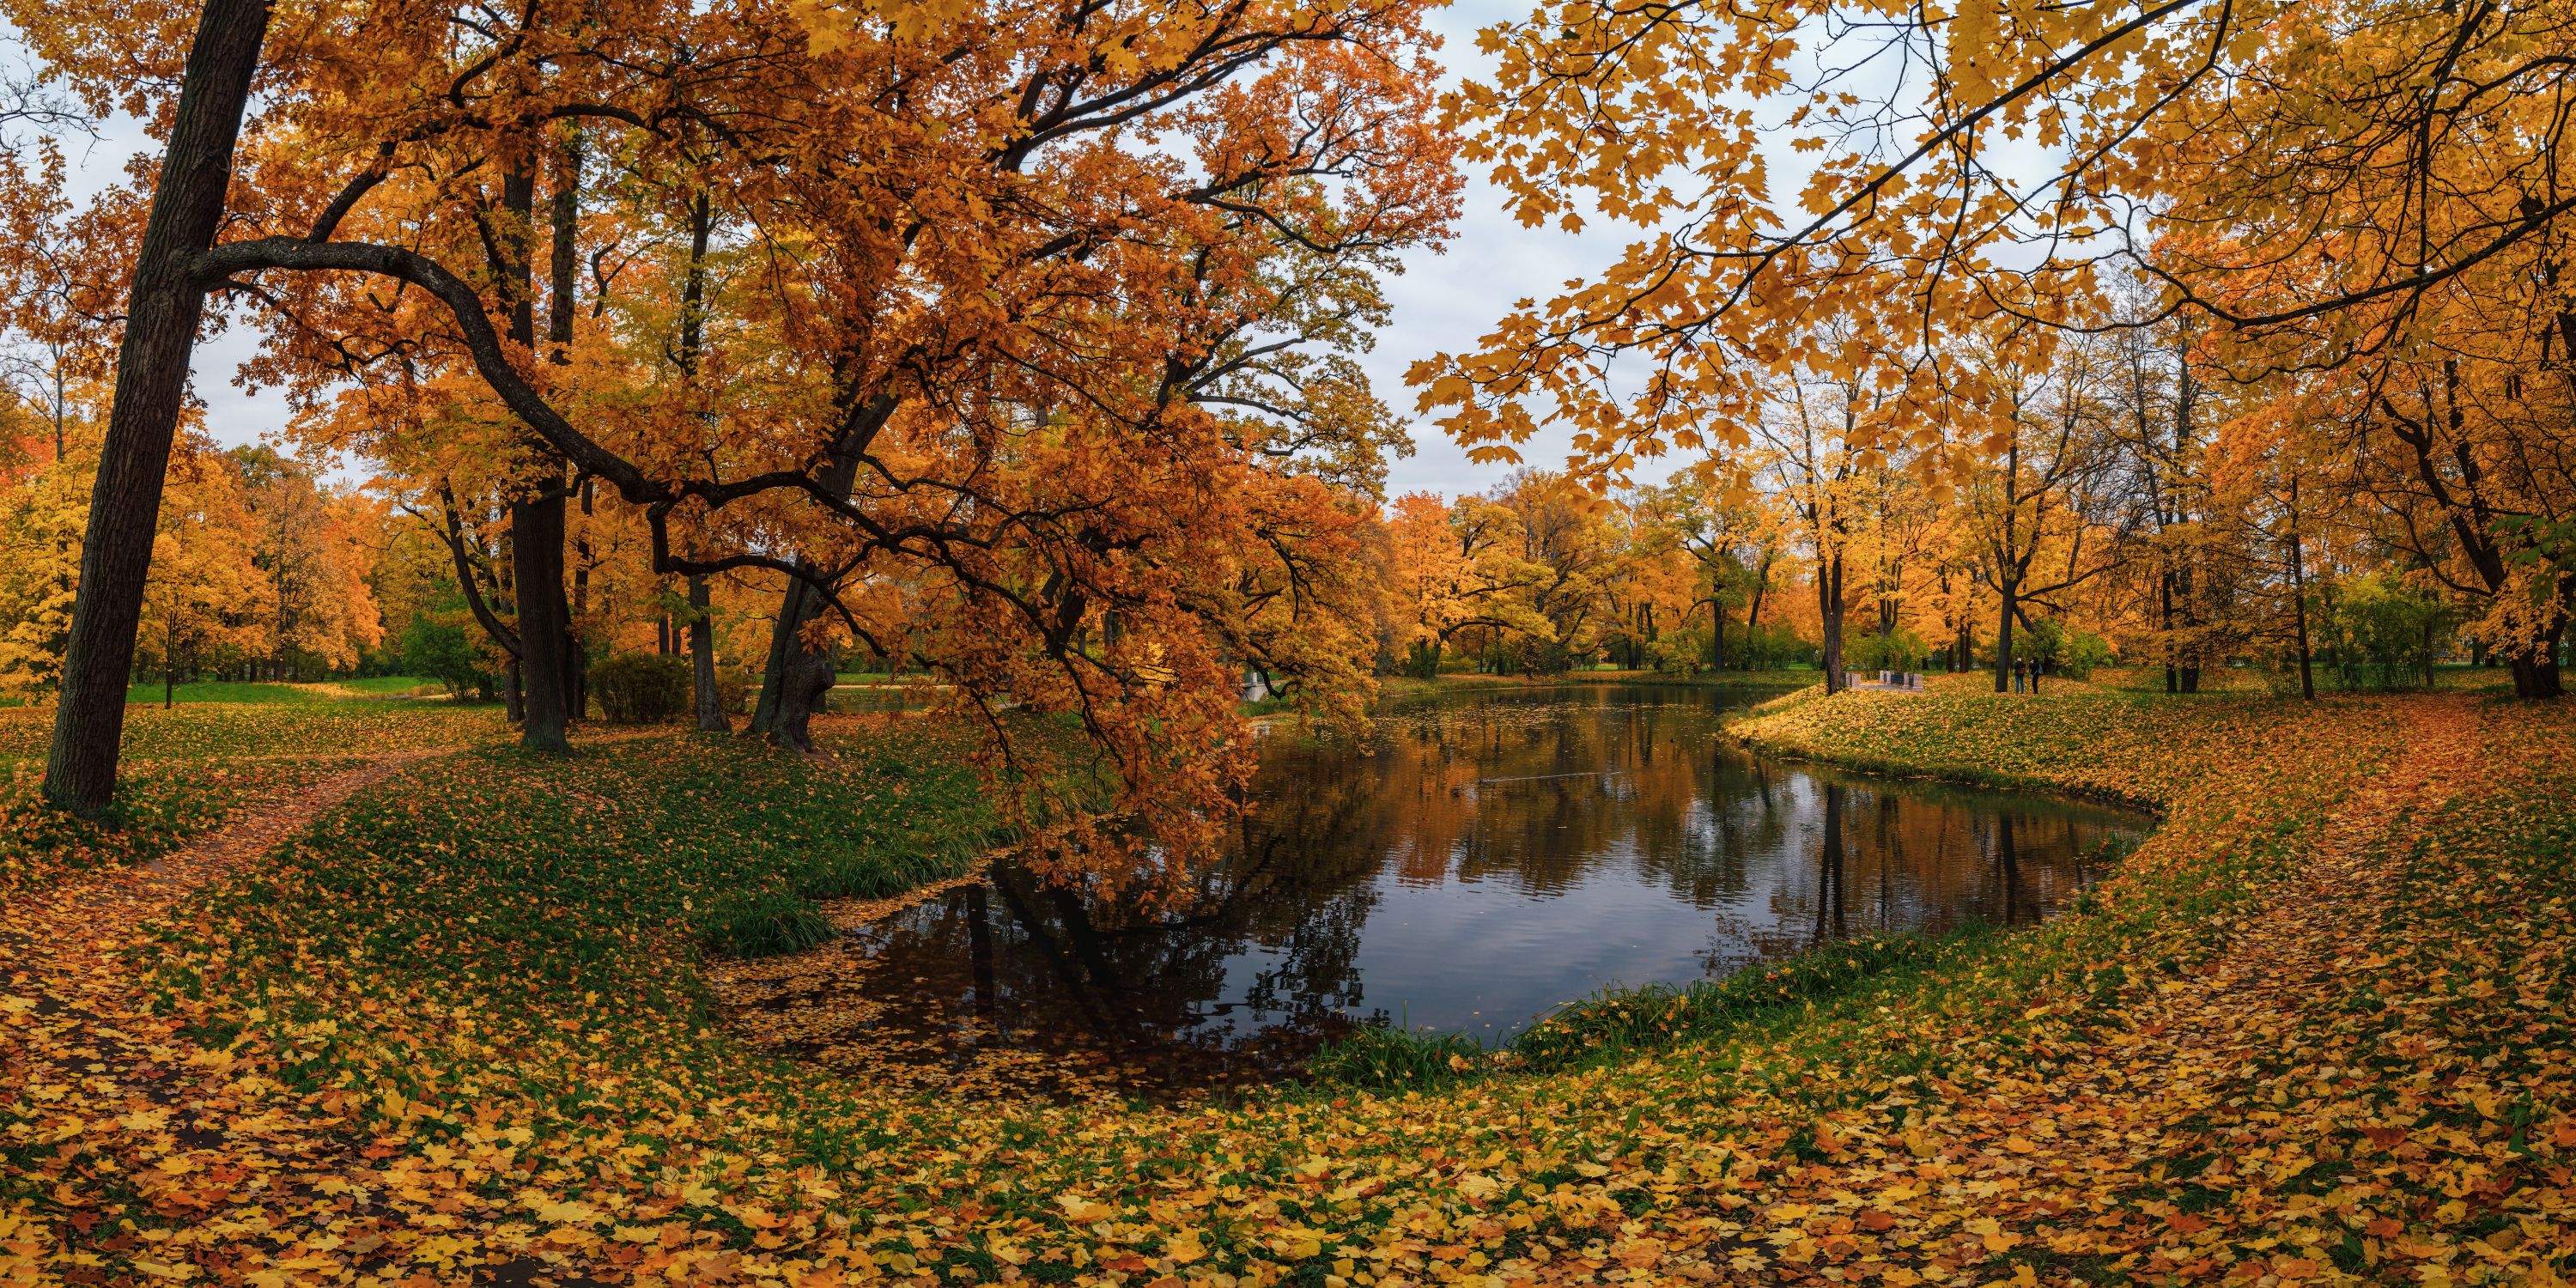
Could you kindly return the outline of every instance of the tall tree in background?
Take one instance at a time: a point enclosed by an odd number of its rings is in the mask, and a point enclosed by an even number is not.
[[[1573,228],[1599,216],[1644,228],[1615,265],[1514,310],[1470,350],[1417,364],[1422,400],[1481,459],[1512,459],[1545,417],[1571,431],[1577,469],[1609,483],[1655,452],[1743,446],[1770,382],[1803,371],[1884,381],[1856,431],[1865,449],[1928,451],[1950,427],[1997,414],[2009,391],[1951,359],[2006,329],[2045,363],[2044,335],[2182,323],[2199,369],[2243,385],[2275,372],[2350,383],[2353,412],[2333,420],[2383,439],[2383,460],[2417,459],[2411,484],[2457,544],[2433,561],[2490,606],[2477,629],[2515,663],[2518,693],[2549,696],[2576,578],[2576,543],[2559,538],[2565,483],[2548,467],[2509,479],[2521,460],[2555,459],[2559,419],[2504,407],[2566,396],[2576,321],[2565,291],[2576,191],[2564,182],[2576,18],[2562,7],[2410,0],[2206,5],[2095,0],[2034,8],[1974,5],[1948,10],[1804,0],[1753,10],[1695,0],[1654,7],[1576,0],[1485,31],[1498,71],[1458,96],[1471,161],[1486,162],[1521,220]],[[2149,282],[2147,308],[2113,308],[2115,288]],[[2485,500],[2458,485],[2475,472]]]

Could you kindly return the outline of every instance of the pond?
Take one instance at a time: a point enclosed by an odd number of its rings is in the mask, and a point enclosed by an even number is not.
[[[1746,754],[1718,734],[1723,715],[1770,694],[1703,687],[1600,686],[1466,693],[1380,714],[1374,734],[1356,744],[1267,739],[1236,853],[1157,914],[1042,883],[1013,865],[861,926],[821,950],[729,971],[720,988],[738,1023],[775,1048],[857,1073],[966,1090],[977,1084],[1158,1094],[1288,1076],[1318,1043],[1367,1023],[1461,1032],[1498,1042],[1554,1006],[1612,987],[1718,976],[1855,933],[2035,922],[2070,901],[2095,875],[2106,842],[2132,842],[2150,824],[2137,815],[2046,797],[1858,776]]]

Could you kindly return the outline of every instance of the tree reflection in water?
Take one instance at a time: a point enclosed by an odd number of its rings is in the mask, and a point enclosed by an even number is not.
[[[756,972],[738,998],[778,1046],[855,1070],[903,1059],[962,1068],[1003,1054],[1040,1085],[1067,1071],[1149,1092],[1239,1083],[1288,1073],[1318,1041],[1362,1023],[1398,1023],[1499,1039],[1553,1005],[1611,986],[1717,975],[1854,933],[2037,921],[2089,880],[2084,858],[2109,836],[2143,830],[2138,817],[2041,798],[1853,776],[1748,756],[1717,735],[1723,711],[1763,696],[1697,688],[1606,688],[1462,695],[1386,716],[1364,745],[1268,744],[1235,855],[1152,913],[1083,889],[1046,886],[1016,866],[863,928],[836,944]]]

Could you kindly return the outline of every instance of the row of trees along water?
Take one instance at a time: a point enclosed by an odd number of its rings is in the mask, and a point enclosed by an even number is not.
[[[1021,718],[984,720],[1026,816],[1055,818],[1053,754],[1108,757],[1120,814],[1160,819],[1178,847],[1211,840],[1248,753],[1235,711],[1247,667],[1323,716],[1356,714],[1373,673],[1463,656],[1499,669],[1816,661],[1831,684],[1866,660],[1993,665],[2033,652],[2163,666],[2178,691],[2235,659],[2388,684],[2451,649],[2500,660],[2522,696],[2553,696],[2576,587],[2576,299],[2560,156],[2569,65],[2561,10],[2438,3],[1972,7],[1944,17],[1891,4],[1561,5],[1483,34],[1490,67],[1444,95],[1425,0],[1123,5],[785,4],[500,10],[213,0],[189,14],[82,3],[9,8],[36,73],[9,100],[7,306],[27,405],[10,423],[11,677],[57,704],[47,795],[92,812],[112,793],[128,682],[155,656],[324,661],[398,646],[507,697],[529,748],[561,752],[594,656],[646,647],[688,656],[698,722],[727,725],[726,677],[758,677],[751,728],[794,749],[848,656],[937,674],[968,707],[1067,717],[1085,738],[1028,741]],[[1447,244],[1471,168],[1527,223],[1640,225],[1601,272],[1536,293],[1471,344],[1413,365],[1416,406],[1483,461],[1513,463],[1542,427],[1571,435],[1566,463],[1472,496],[1386,498],[1384,462],[1410,439],[1362,368],[1401,257]],[[286,391],[285,458],[221,453],[202,441],[186,382],[198,333],[219,321],[256,337],[243,378]],[[74,181],[65,140],[121,112],[154,131],[160,159],[101,191]],[[341,563],[291,578],[285,538],[225,539],[274,517]],[[292,461],[353,462],[351,490]],[[230,591],[245,571],[269,576],[273,603]],[[265,470],[304,480],[296,519]],[[183,631],[181,603],[221,609]]]

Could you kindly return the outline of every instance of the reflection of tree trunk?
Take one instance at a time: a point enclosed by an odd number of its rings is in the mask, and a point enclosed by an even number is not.
[[[969,888],[967,896],[967,914],[975,1011],[979,1017],[989,1022],[996,1009],[996,984],[993,946],[990,927],[987,888],[980,883]]]
[[[1905,834],[1901,826],[1900,810],[1896,797],[1882,792],[1880,798],[1881,849],[1877,860],[1880,875],[1877,930],[1884,932],[1892,926],[1892,870],[1904,862]]]
[[[2003,889],[2003,924],[2010,926],[2018,921],[2017,881],[2018,869],[2015,822],[2011,813],[2001,815],[2000,824],[1999,868]]]
[[[1846,927],[1842,903],[1842,877],[1845,857],[1844,814],[1847,788],[1830,782],[1825,785],[1825,811],[1823,853],[1819,879],[1820,883],[1815,942],[1822,945],[1829,937],[1829,915],[1831,936],[1839,937]]]
[[[1104,1010],[1101,1001],[1086,987],[1083,976],[1075,970],[1068,950],[1048,930],[1045,924],[998,872],[989,883],[1041,951],[1040,955],[1056,973],[1073,1002],[1090,1017],[1090,1030],[1104,1037],[1114,1036],[1119,1026],[1114,1016]]]

